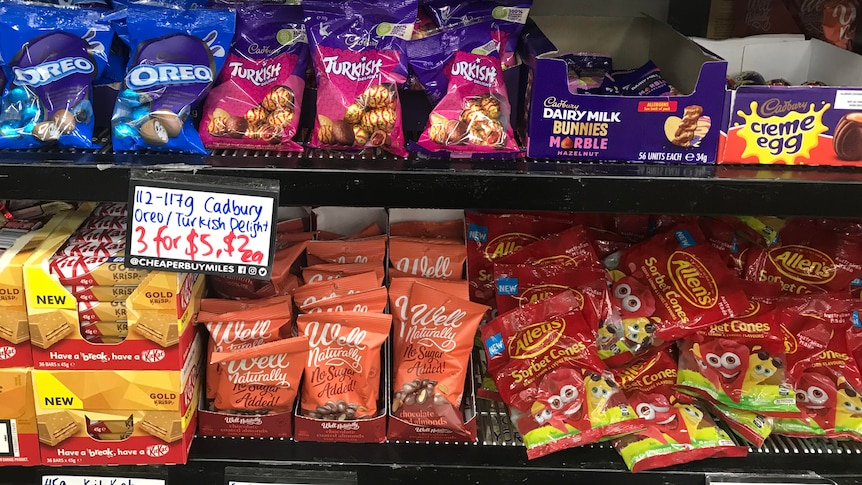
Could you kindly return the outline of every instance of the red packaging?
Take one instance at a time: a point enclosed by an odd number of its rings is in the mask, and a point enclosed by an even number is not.
[[[559,265],[604,269],[591,243],[587,230],[582,226],[575,226],[560,233],[546,236],[541,239],[495,261],[500,264],[529,264],[533,265],[555,263]]]
[[[857,23],[857,16],[860,6],[858,0],[786,0],[790,10],[803,32],[808,36],[823,40],[844,49],[850,49],[856,33]]]
[[[264,411],[288,411],[292,409],[308,353],[308,338],[304,336],[280,340],[234,352],[217,352],[212,355],[212,363],[223,365],[215,395],[216,409],[259,412]]]
[[[343,296],[322,300],[302,307],[303,313],[332,312],[357,312],[384,313],[387,303],[387,288],[381,287],[372,290],[364,291]]]
[[[464,420],[460,410],[468,364],[476,330],[489,307],[471,302],[419,283],[414,283],[410,291],[406,319],[393,333],[393,388],[392,415],[415,425],[430,425],[453,430],[463,430]]]
[[[303,415],[316,419],[326,419],[342,421],[376,416],[381,377],[380,358],[381,347],[391,331],[392,315],[348,312],[331,312],[298,316],[297,325],[300,333],[308,338],[309,351],[303,383],[301,406]]]
[[[390,277],[411,276],[434,279],[459,280],[463,278],[463,267],[467,256],[465,244],[461,240],[429,239],[424,239],[400,237],[391,237],[389,246]]]
[[[623,327],[616,329],[616,342],[600,349],[600,354],[612,366],[616,367],[644,354],[652,347],[662,347],[697,330],[742,313],[750,307],[742,283],[725,265],[720,255],[708,244],[699,228],[691,224],[680,224],[672,230],[604,259],[614,281],[612,288],[612,303],[618,305]]]
[[[306,307],[320,301],[375,289],[379,287],[378,279],[376,273],[372,272],[368,272],[332,280],[324,281],[305,285],[294,291],[294,302],[304,313]]]
[[[69,239],[69,241],[80,242],[113,242],[125,240],[126,234],[125,229],[108,229],[95,231],[87,230],[73,234]]]
[[[256,299],[272,297],[291,293],[299,284],[298,278],[290,273],[291,269],[304,253],[308,242],[301,242],[277,251],[274,258],[273,268],[270,280],[259,280],[237,276],[223,277],[209,277],[208,282],[211,289],[222,298],[232,299],[236,298],[245,299]]]
[[[778,418],[775,423],[775,433],[802,437],[823,436],[829,438],[862,440],[862,375],[854,358],[848,332],[858,317],[858,311],[862,306],[858,300],[849,300],[826,295],[810,298],[805,301],[790,301],[782,307],[782,315],[792,333],[788,338],[788,349],[795,344],[800,348],[790,356],[791,368],[797,404],[801,412],[799,418]],[[816,353],[810,353],[811,341],[821,345]],[[818,341],[808,337],[816,330]],[[830,335],[822,346],[825,331]],[[804,328],[806,332],[793,331],[800,327]]]
[[[66,245],[59,249],[55,254],[57,256],[77,256],[100,257],[108,257],[123,253],[125,249],[125,240],[117,241],[98,241],[76,242]]]
[[[615,375],[627,397],[639,416],[647,422],[647,428],[643,431],[615,440],[614,445],[631,471],[635,472],[664,467],[712,457],[739,457],[747,455],[747,448],[735,445],[726,432],[718,428],[703,408],[693,403],[680,403],[673,388],[676,381],[676,362],[667,352],[659,352],[650,358],[623,369],[616,371]]]
[[[316,265],[330,263],[344,264],[361,263],[378,263],[383,266],[386,255],[386,247],[387,239],[385,235],[358,240],[343,240],[311,241],[308,245],[308,265]]]
[[[385,273],[385,269],[381,264],[375,263],[360,263],[338,264],[328,263],[326,264],[319,264],[302,268],[302,276],[306,284],[314,283],[326,280],[330,280],[352,275],[373,271],[377,274],[380,286],[382,286]]]
[[[492,214],[467,211],[466,215],[467,229],[468,278],[471,290],[470,299],[483,304],[495,305],[495,293],[493,271],[493,262],[497,259],[517,251],[547,235],[561,232],[574,225],[567,220],[535,215],[507,214]]]
[[[805,222],[790,222],[780,231],[778,244],[767,248],[753,247],[747,252],[746,278],[751,280],[781,283],[783,292],[791,294],[804,294],[826,292],[849,292],[851,281],[862,275],[862,237],[850,236],[822,229],[813,224]]]
[[[775,418],[755,413],[722,406],[709,402],[708,406],[711,412],[729,426],[733,432],[744,439],[755,447],[760,448],[768,436],[773,432]]]
[[[481,328],[481,336],[488,358],[489,372],[493,377],[502,398],[510,407],[510,414],[525,442],[528,458],[532,459],[557,451],[640,430],[644,427],[603,362],[596,353],[594,332],[577,310],[580,302],[572,292],[564,292],[555,296],[514,310],[499,316]]]
[[[206,385],[206,398],[214,399],[219,379],[219,375],[222,370],[220,365],[212,363],[212,354],[218,352],[236,352],[277,340],[288,336],[292,322],[291,305],[282,303],[264,307],[238,310],[221,313],[214,313],[202,310],[198,313],[197,322],[205,325],[209,333],[207,352]]]
[[[598,328],[598,323],[604,320],[611,314],[607,275],[603,269],[582,268],[555,264],[547,264],[536,266],[525,264],[498,264],[493,265],[496,284],[496,298],[498,313],[502,314],[511,310],[549,297],[565,291],[572,291],[581,301],[581,308],[588,323],[594,328]]]

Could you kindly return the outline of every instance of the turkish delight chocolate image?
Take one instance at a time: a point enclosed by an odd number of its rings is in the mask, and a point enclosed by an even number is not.
[[[862,160],[862,112],[853,112],[843,116],[836,126],[833,138],[833,144],[834,150],[838,159],[846,161],[857,161]]]

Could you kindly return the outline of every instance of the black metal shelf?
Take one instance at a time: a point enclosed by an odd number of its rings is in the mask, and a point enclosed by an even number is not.
[[[312,150],[302,154],[229,150],[205,157],[169,154],[127,154],[64,152],[7,152],[0,154],[0,195],[5,198],[120,201],[127,199],[130,170],[135,166],[227,176],[277,179],[281,185],[281,202],[285,205],[327,205],[577,211],[596,212],[787,215],[849,217],[862,216],[862,211],[852,202],[862,191],[862,171],[817,168],[656,165],[625,163],[567,163],[524,159],[504,160],[444,160],[365,155],[355,156]]]

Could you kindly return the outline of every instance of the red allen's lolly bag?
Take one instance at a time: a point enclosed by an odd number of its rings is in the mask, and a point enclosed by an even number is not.
[[[481,328],[481,336],[488,358],[489,368],[502,398],[510,407],[510,413],[526,444],[528,457],[532,459],[553,452],[640,430],[643,425],[621,391],[614,378],[596,353],[594,331],[578,312],[579,300],[569,291],[511,311],[496,318]]]

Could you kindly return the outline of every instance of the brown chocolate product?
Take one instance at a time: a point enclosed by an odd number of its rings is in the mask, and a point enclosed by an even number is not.
[[[227,127],[227,123],[230,118],[224,117],[212,117],[208,125],[208,132],[214,136],[225,136],[230,133]]]
[[[355,137],[353,126],[349,123],[343,120],[337,120],[333,122],[332,127],[334,142],[341,145],[354,145]]]
[[[142,125],[140,129],[140,134],[143,140],[148,144],[156,146],[160,146],[166,144],[169,138],[167,131],[160,121],[154,118],[151,118]]]
[[[182,130],[183,122],[175,112],[161,110],[160,111],[156,111],[150,114],[150,117],[159,121],[164,128],[169,138],[173,138],[178,136]]]
[[[435,404],[446,404],[448,401],[445,395],[436,390],[438,381],[424,378],[406,382],[399,390],[395,392],[392,404],[392,412],[394,413],[404,405],[411,406],[417,404],[424,404],[430,400],[433,400]]]
[[[305,416],[315,419],[334,420],[346,420],[367,419],[373,417],[369,415],[363,415],[357,416],[358,403],[348,403],[343,400],[337,401],[328,401],[324,406],[319,406],[313,411],[306,412]]]
[[[238,116],[231,116],[226,122],[225,128],[227,135],[233,138],[239,138],[243,137],[245,133],[249,130],[249,123],[246,118]]]
[[[684,113],[679,125],[671,142],[675,145],[682,147],[689,147],[695,135],[699,119],[703,112],[702,106],[696,105],[689,105],[684,108]]]
[[[54,123],[61,134],[69,134],[76,128],[76,119],[73,113],[64,109],[56,111],[49,120]]]
[[[55,141],[59,139],[61,132],[55,123],[51,121],[46,121],[35,124],[31,133],[34,137],[40,141],[45,142]]]
[[[271,91],[265,96],[261,103],[262,107],[270,111],[275,111],[279,109],[293,109],[294,103],[294,92],[288,87],[279,85],[273,87]]]
[[[840,120],[835,129],[833,139],[833,147],[837,157],[842,160],[849,161],[857,161],[862,160],[862,112],[854,112],[846,115]]]
[[[270,124],[262,127],[259,132],[260,134],[260,138],[266,141],[270,144],[275,145],[281,143],[283,136],[283,129],[279,127]]]

